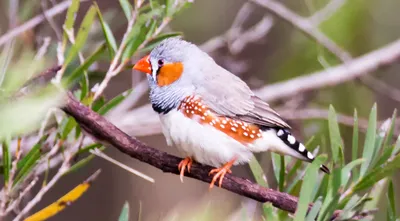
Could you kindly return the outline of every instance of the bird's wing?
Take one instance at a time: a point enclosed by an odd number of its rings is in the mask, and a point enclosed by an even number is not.
[[[268,127],[274,127],[291,128],[269,105],[254,94],[247,85],[247,84],[240,79],[223,68],[219,67],[218,74],[205,76],[203,83],[196,88],[196,92],[202,99],[204,103],[218,115],[239,119],[246,122]]]

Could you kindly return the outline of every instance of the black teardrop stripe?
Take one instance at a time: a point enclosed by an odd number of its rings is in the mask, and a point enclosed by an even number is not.
[[[289,135],[291,135],[290,131],[288,129],[278,128],[274,128],[274,129],[276,132],[277,137],[279,137],[286,145],[294,150],[300,154],[304,157],[310,162],[311,162],[314,160],[314,156],[313,158],[309,158],[308,155],[309,151],[304,147],[305,148],[303,152],[299,150],[300,144],[294,136],[295,140],[294,144],[291,144],[288,139]],[[319,169],[328,174],[330,174],[330,170],[324,165],[321,165]],[[279,131],[280,131],[284,132],[280,135],[278,135]],[[310,154],[312,154],[311,152]]]
[[[172,110],[176,108],[176,105],[171,105],[166,107],[160,104],[158,104],[152,103],[152,106],[153,110],[159,114],[166,114],[170,112]]]

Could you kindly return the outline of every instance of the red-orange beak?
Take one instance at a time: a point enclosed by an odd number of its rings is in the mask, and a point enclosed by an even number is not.
[[[133,69],[149,74],[151,74],[152,70],[151,72],[151,65],[149,59],[149,55],[148,55],[144,57],[137,62],[133,67]]]

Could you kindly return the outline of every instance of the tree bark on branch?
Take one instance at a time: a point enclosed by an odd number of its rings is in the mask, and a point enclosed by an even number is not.
[[[135,138],[128,135],[122,131],[103,117],[82,104],[74,98],[72,94],[68,93],[66,105],[62,108],[66,113],[75,118],[78,123],[89,135],[102,144],[115,147],[120,151],[134,158],[151,165],[165,172],[171,173],[179,175],[178,165],[182,158],[177,157],[151,147],[143,143]],[[226,174],[222,184],[222,188],[234,193],[250,198],[263,203],[270,203],[275,207],[290,213],[295,213],[297,208],[298,198],[289,194],[272,189],[263,187],[247,179],[241,178],[230,174]],[[196,163],[194,162],[191,168],[191,173],[185,173],[185,176],[190,177],[208,183],[213,179],[208,174],[213,167]],[[342,210],[336,210],[331,218],[332,221],[339,216]],[[363,213],[353,217],[353,219],[360,219],[368,215]],[[312,204],[308,205],[311,209]]]

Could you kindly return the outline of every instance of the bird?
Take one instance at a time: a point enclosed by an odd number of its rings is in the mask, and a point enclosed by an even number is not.
[[[180,37],[171,37],[163,40],[148,54],[133,65],[134,70],[146,73],[150,90],[149,97],[153,110],[158,113],[161,123],[162,131],[166,139],[168,146],[175,146],[185,158],[178,165],[182,183],[185,171],[189,172],[194,161],[215,167],[208,172],[212,178],[209,188],[213,188],[217,181],[220,188],[224,177],[230,171],[233,165],[245,164],[250,161],[254,153],[270,151],[283,155],[287,155],[306,162],[311,162],[315,159],[312,153],[290,133],[291,128],[276,111],[254,93],[244,81],[216,63],[213,58],[194,44],[184,40]],[[329,170],[325,165],[321,165],[319,169],[328,174]]]

